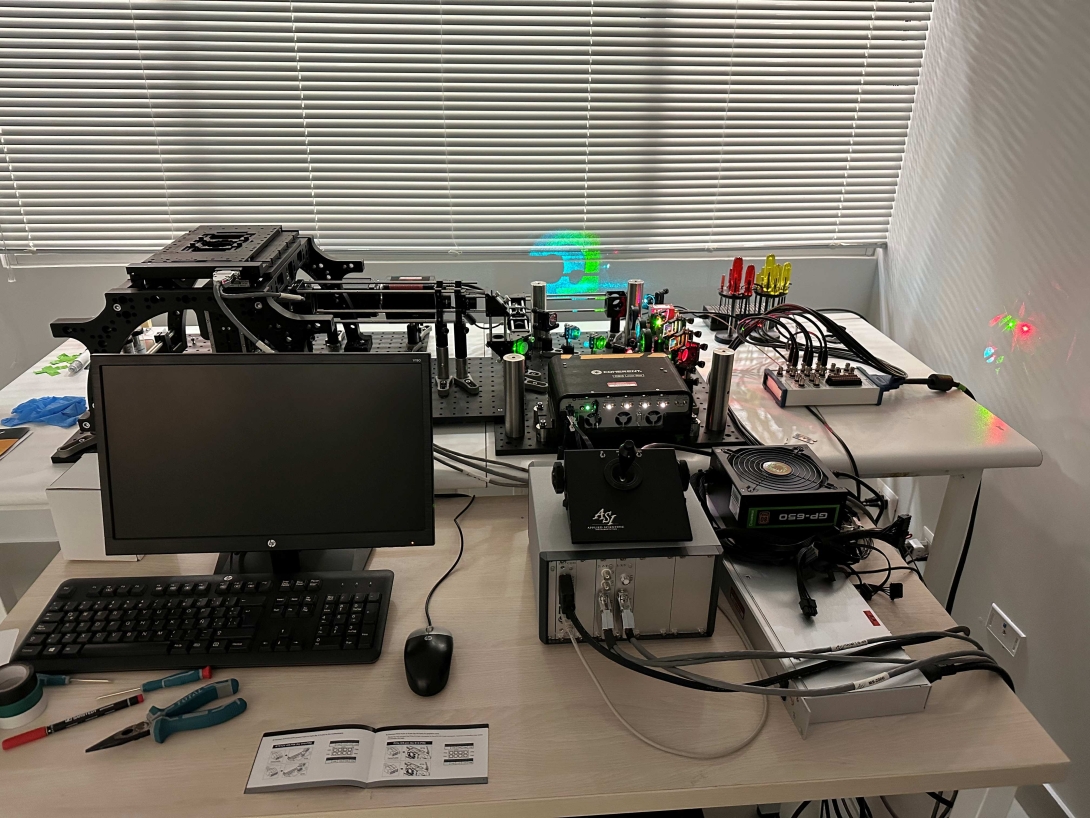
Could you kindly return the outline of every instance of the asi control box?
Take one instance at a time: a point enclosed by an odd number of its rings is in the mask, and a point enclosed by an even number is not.
[[[568,515],[551,484],[551,464],[531,464],[529,479],[529,539],[537,604],[539,639],[546,644],[568,642],[567,629],[559,608],[558,577],[567,573],[574,577],[577,616],[594,637],[602,637],[602,595],[604,591],[616,637],[624,638],[619,596],[634,618],[635,633],[642,638],[664,638],[710,636],[714,630],[722,548],[691,488],[684,492],[692,533],[691,542],[640,542],[597,544],[573,544],[571,538]]]
[[[670,358],[661,352],[644,354],[564,355],[553,357],[549,363],[549,385],[550,411],[556,429],[563,431],[569,417],[591,438],[660,440],[689,438],[694,431],[693,397]]]

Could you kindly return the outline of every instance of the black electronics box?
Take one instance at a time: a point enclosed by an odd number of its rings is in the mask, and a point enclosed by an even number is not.
[[[714,511],[728,524],[751,531],[772,530],[819,530],[836,526],[840,521],[849,492],[836,483],[834,476],[807,446],[753,446],[713,449],[712,476],[707,488],[707,498]]]
[[[554,357],[549,361],[549,388],[550,410],[557,429],[563,432],[566,416],[572,416],[580,428],[591,438],[660,440],[689,438],[693,427],[692,395],[669,357],[662,353],[640,354],[563,355]]]
[[[646,449],[637,451],[633,465],[626,475],[627,481],[618,479],[622,466],[618,451],[606,449],[567,450],[564,456],[565,498],[570,523],[571,541],[576,544],[634,542],[689,542],[693,538],[684,496],[685,484],[674,450],[669,449]]]

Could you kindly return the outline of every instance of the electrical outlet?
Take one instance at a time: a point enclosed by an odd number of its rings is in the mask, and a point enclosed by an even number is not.
[[[1011,656],[1015,655],[1022,641],[1027,637],[997,605],[993,603],[986,624],[987,630],[995,637]]]

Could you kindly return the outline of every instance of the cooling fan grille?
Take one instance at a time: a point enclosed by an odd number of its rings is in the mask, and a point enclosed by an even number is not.
[[[826,478],[821,469],[806,454],[782,447],[749,447],[733,452],[729,462],[740,480],[755,486],[791,492],[811,491],[825,487]]]

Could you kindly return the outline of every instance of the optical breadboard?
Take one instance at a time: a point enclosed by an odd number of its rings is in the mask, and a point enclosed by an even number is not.
[[[860,368],[847,365],[842,369],[830,370],[820,375],[815,371],[805,373],[801,370],[786,371],[783,367],[764,369],[763,384],[781,408],[805,406],[881,405],[884,392],[869,373]]]
[[[717,566],[722,549],[691,488],[684,493],[693,537],[692,542],[641,542],[598,544],[572,544],[568,515],[551,482],[551,464],[531,463],[529,470],[529,541],[538,611],[539,639],[546,644],[567,642],[567,629],[560,613],[557,589],[559,575],[570,574],[574,577],[577,615],[594,637],[602,637],[600,592],[606,591],[615,636],[623,639],[623,618],[616,598],[621,594],[634,617],[634,631],[642,638],[668,638],[710,636],[714,629],[718,593]]]
[[[725,571],[720,584],[725,608],[758,650],[802,652],[815,648],[850,644],[890,634],[874,610],[846,579],[810,583],[810,593],[818,603],[819,615],[808,619],[799,610],[795,567],[742,563],[723,557]],[[794,723],[804,739],[815,724],[923,711],[926,705],[931,685],[919,671],[912,671],[859,690],[830,696],[805,696],[807,690],[863,680],[896,667],[893,663],[845,664],[790,683],[794,693],[783,698]],[[768,675],[774,675],[794,669],[812,660],[770,659],[762,661]],[[908,655],[900,648],[878,655],[882,658],[904,659]]]

